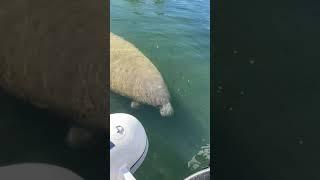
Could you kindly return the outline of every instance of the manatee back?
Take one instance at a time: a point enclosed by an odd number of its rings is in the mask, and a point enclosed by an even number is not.
[[[120,37],[110,32],[110,39],[111,43],[110,52],[111,56],[110,57],[110,84],[111,90],[121,95],[129,97],[139,102],[140,102],[156,106],[164,104],[169,102],[170,96],[166,85],[159,71],[146,56],[137,49],[134,45]]]

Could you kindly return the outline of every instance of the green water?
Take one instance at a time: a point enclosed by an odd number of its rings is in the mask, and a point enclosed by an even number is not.
[[[175,115],[171,118],[162,118],[157,110],[151,107],[146,106],[136,110],[130,109],[130,100],[111,93],[111,113],[122,112],[131,114],[137,117],[142,123],[146,130],[150,144],[148,153],[145,161],[135,174],[138,180],[151,179],[155,180],[159,179],[181,179],[187,176],[193,172],[207,166],[209,162],[208,154],[210,154],[209,144],[210,139],[210,35],[209,0],[202,0],[190,1],[182,0],[178,1],[172,0],[111,0],[110,4],[111,18],[111,31],[123,37],[134,44],[138,48],[157,66],[164,78],[171,94],[172,98],[172,103],[175,110]]]

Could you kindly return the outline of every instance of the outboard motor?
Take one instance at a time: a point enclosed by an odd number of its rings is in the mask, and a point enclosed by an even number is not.
[[[148,149],[148,141],[146,133],[144,128],[140,122],[136,118],[131,115],[122,113],[110,114],[110,180],[135,180],[132,174],[134,173],[144,160],[146,156]]]

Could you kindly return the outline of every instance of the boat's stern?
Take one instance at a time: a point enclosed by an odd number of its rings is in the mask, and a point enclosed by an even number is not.
[[[148,141],[146,133],[144,128],[140,122],[136,118],[131,115],[123,113],[116,113],[110,115],[110,180],[130,180],[135,178],[132,175],[138,168],[141,165],[145,158],[148,150]]]

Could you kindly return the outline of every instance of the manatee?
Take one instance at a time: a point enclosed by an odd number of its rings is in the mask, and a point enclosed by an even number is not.
[[[171,116],[174,112],[174,111],[170,102],[170,95],[167,87],[159,71],[149,59],[132,44],[119,36],[112,33],[110,33],[110,90],[118,94],[132,99],[131,107],[138,107],[140,103],[144,104],[151,105],[160,109],[161,116]]]
[[[0,4],[0,87],[9,93],[38,107],[47,109],[61,115],[64,119],[68,119],[71,125],[67,140],[71,145],[88,141],[94,135],[106,134],[107,112],[108,107],[107,100],[108,91],[105,85],[109,71],[107,67],[106,53],[105,49],[109,48],[106,42],[109,33],[105,24],[108,20],[105,9],[104,1],[91,2],[82,0],[53,0],[30,0],[20,1],[2,0]]]

